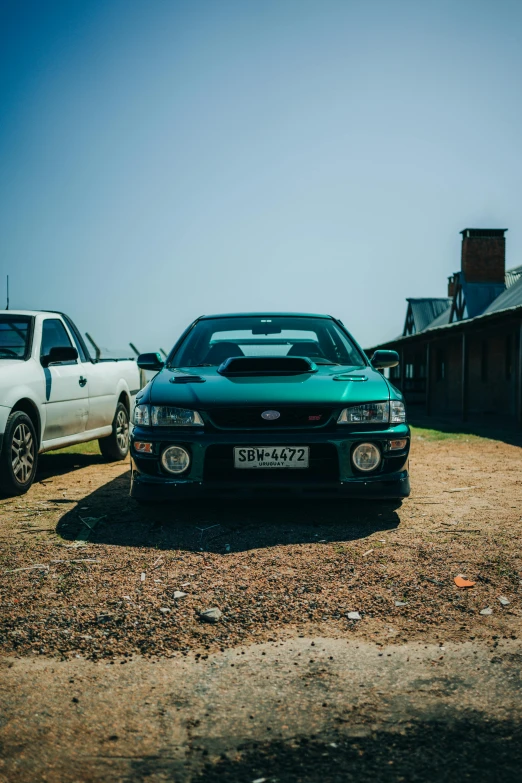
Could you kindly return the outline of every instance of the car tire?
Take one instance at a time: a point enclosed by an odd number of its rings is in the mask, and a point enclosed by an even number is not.
[[[117,406],[112,425],[112,433],[107,437],[99,439],[99,446],[102,456],[109,461],[120,461],[125,459],[129,452],[129,414],[124,404],[120,402]]]
[[[21,411],[14,411],[8,418],[4,434],[2,450],[0,457],[0,493],[9,497],[21,495],[27,492],[33,483],[36,473],[38,457],[38,441],[33,423],[27,414]]]

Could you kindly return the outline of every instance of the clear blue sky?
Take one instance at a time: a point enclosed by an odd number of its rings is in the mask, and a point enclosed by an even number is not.
[[[514,1],[304,0],[39,0],[0,1],[0,164],[0,306],[4,306],[6,272],[11,276],[11,307],[63,309],[105,346],[125,346],[131,339],[142,350],[169,348],[186,324],[201,313],[273,309],[325,312],[341,317],[364,346],[401,332],[407,296],[445,296],[447,275],[459,268],[460,230],[465,227],[507,227],[507,266],[522,264],[522,4]]]

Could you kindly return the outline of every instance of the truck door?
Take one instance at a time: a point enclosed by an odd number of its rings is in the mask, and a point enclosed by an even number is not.
[[[89,369],[89,416],[87,429],[91,430],[111,425],[115,415],[117,400],[116,393],[119,376],[118,362],[100,362],[91,365]]]
[[[42,440],[47,441],[84,432],[87,424],[89,408],[87,383],[78,360],[68,362],[55,363],[43,368],[45,379],[45,408],[46,412],[44,432]],[[69,335],[62,321],[57,318],[46,318],[42,324],[42,332],[40,356],[47,356],[53,347],[74,347]]]
[[[89,415],[86,430],[91,431],[104,427],[111,426],[114,418],[117,402],[117,397],[116,393],[120,376],[120,369],[117,361],[99,361],[93,362],[88,354],[76,328],[69,318],[64,316],[65,323],[78,351],[80,362],[80,369],[87,383],[89,402]]]

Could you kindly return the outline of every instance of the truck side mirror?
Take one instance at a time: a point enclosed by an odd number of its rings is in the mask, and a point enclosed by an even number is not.
[[[396,351],[390,350],[376,350],[370,360],[372,365],[376,369],[380,369],[393,367],[399,365],[399,355]]]
[[[43,367],[47,367],[51,364],[61,363],[74,361],[78,359],[78,353],[77,349],[71,346],[64,346],[60,347],[52,347],[47,355],[41,357],[41,363]]]
[[[160,370],[164,367],[164,362],[161,358],[160,353],[143,353],[138,356],[137,360],[137,364],[139,368],[143,370],[152,371],[156,372]]]

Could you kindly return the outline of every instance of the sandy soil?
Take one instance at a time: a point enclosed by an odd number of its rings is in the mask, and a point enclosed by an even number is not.
[[[0,697],[5,704],[1,737],[5,761],[0,766],[0,779],[14,783],[39,780],[65,783],[96,780],[105,783],[159,781],[247,783],[257,780],[285,783],[303,781],[445,781],[519,781],[522,762],[520,647],[510,639],[495,646],[475,643],[432,645],[417,643],[382,646],[349,640],[305,637],[278,643],[251,645],[210,654],[207,660],[136,659],[124,666],[76,659],[60,662],[40,657],[9,660],[0,671]]]
[[[402,504],[329,502],[241,504],[226,502],[145,508],[128,499],[128,465],[103,463],[98,456],[53,454],[42,457],[38,481],[26,497],[0,501],[0,642],[3,655],[0,737],[7,780],[213,780],[218,771],[222,780],[351,780],[453,780],[451,764],[426,778],[412,762],[400,774],[397,770],[416,742],[435,771],[431,734],[434,722],[444,720],[443,704],[423,712],[421,698],[409,719],[411,695],[401,709],[381,713],[357,751],[352,747],[358,721],[342,720],[342,733],[328,710],[338,686],[348,699],[349,685],[310,669],[307,681],[283,678],[278,686],[287,705],[304,686],[318,688],[326,703],[321,720],[301,723],[291,713],[273,741],[265,728],[254,738],[238,728],[246,719],[221,708],[219,742],[206,727],[196,744],[186,726],[200,718],[205,702],[179,696],[180,728],[175,755],[162,738],[166,706],[162,700],[150,716],[144,692],[134,693],[123,680],[144,677],[159,665],[173,695],[177,676],[189,682],[214,666],[232,666],[229,657],[324,639],[323,647],[337,644],[365,651],[365,657],[409,656],[412,649],[429,650],[429,667],[441,667],[440,688],[447,693],[451,721],[438,729],[460,748],[471,742],[465,768],[477,780],[490,780],[477,757],[477,742],[495,766],[502,758],[506,781],[520,741],[518,712],[501,706],[514,690],[520,695],[522,557],[519,544],[522,510],[521,450],[518,446],[487,439],[416,440],[412,451],[412,497]],[[484,674],[467,719],[459,713],[461,694],[471,688],[476,667],[465,665],[462,683],[454,689],[433,649],[454,645],[454,678],[459,655],[486,655],[489,668],[498,648],[503,648],[504,683],[493,687],[494,675]],[[109,671],[121,678],[121,708],[131,723],[148,714],[148,747],[118,750],[123,721],[111,734],[102,697]],[[91,736],[98,712],[114,774],[86,759],[100,756],[101,750],[82,750],[81,734]],[[84,714],[60,678],[74,670],[86,672],[82,694],[91,693],[91,709]],[[259,703],[262,689],[273,685],[272,670],[248,672],[250,692],[239,691],[244,702]],[[70,744],[53,756],[57,718]],[[411,721],[394,744],[389,738],[389,721]],[[217,606],[223,614],[216,624],[202,622],[200,611]],[[460,590],[452,580],[461,573],[476,584]],[[113,759],[135,751],[135,766]],[[27,682],[32,682],[36,701],[29,712]],[[380,778],[368,760],[370,756],[382,761]],[[383,705],[391,694],[392,681],[381,689]],[[29,749],[38,736],[40,763]],[[419,678],[413,674],[405,676],[413,693]],[[227,689],[240,686],[223,684],[222,697],[228,705]],[[242,737],[242,751],[230,732]],[[358,612],[361,619],[349,619],[348,612]],[[495,694],[488,703],[483,689]],[[459,758],[451,751],[446,763]]]

